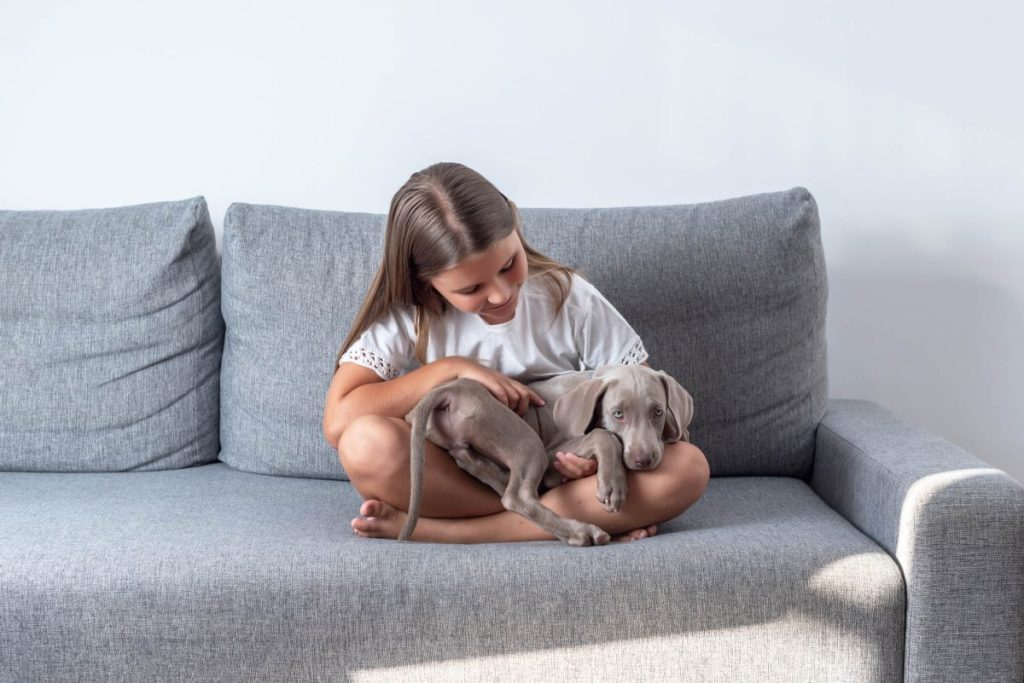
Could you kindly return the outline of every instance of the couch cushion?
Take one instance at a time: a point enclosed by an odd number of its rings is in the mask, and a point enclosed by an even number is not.
[[[203,196],[184,200],[113,208],[64,211],[0,211],[0,349],[0,470],[85,472],[171,469],[215,461],[218,450],[219,371],[223,339],[219,272],[214,233]]]
[[[221,380],[221,461],[245,472],[347,480],[336,451],[327,443],[322,430],[324,399],[333,376],[335,356],[368,284],[371,270],[379,259],[385,220],[384,215],[336,212],[234,203],[229,206],[224,220],[222,306],[226,328]]]
[[[825,411],[827,392],[825,325],[827,285],[816,202],[805,188],[690,205],[597,209],[535,209],[522,211],[527,238],[535,248],[559,260],[582,267],[585,275],[618,309],[645,341],[651,366],[675,377],[694,397],[694,413],[690,439],[706,453],[713,476],[747,474],[809,477],[812,469],[815,431]]]
[[[348,527],[362,500],[350,483],[249,474],[216,464],[174,471],[121,474],[0,473],[0,625],[0,652],[11,680],[52,680],[79,671],[88,680],[425,680],[482,680],[501,670],[511,679],[708,680],[728,671],[730,680],[899,680],[902,672],[906,594],[900,570],[889,555],[825,504],[800,479],[775,477],[712,478],[704,496],[682,516],[659,526],[658,536],[630,543],[576,549],[556,541],[451,545],[359,538]]]
[[[597,209],[521,209],[526,239],[542,252],[578,268],[623,314],[643,338],[653,367],[675,376],[694,396],[695,412],[690,435],[708,456],[713,475],[775,474],[808,477],[811,471],[814,431],[824,412],[827,391],[824,330],[827,287],[816,203],[806,188],[698,204]],[[222,461],[247,472],[345,479],[340,463],[322,435],[323,401],[334,370],[333,362],[379,263],[386,220],[383,214],[332,212],[235,203],[225,217],[223,303],[227,326],[222,383]]]

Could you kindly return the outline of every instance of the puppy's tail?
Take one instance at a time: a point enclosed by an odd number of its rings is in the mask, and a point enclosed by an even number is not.
[[[407,541],[413,532],[418,520],[422,489],[422,473],[425,456],[427,423],[431,415],[437,407],[448,400],[447,383],[436,387],[425,394],[406,418],[411,424],[410,439],[410,499],[407,520],[397,540]]]

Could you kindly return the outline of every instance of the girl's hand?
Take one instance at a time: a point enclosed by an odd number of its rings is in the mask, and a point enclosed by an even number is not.
[[[537,394],[521,383],[506,376],[499,372],[484,366],[468,358],[458,357],[456,368],[457,378],[466,378],[475,380],[485,386],[495,397],[499,401],[506,405],[521,417],[525,415],[531,403],[538,405],[545,405],[545,401]]]
[[[556,470],[563,475],[564,481],[572,479],[576,479],[596,473],[598,466],[596,459],[583,458],[572,453],[558,451],[553,465]]]

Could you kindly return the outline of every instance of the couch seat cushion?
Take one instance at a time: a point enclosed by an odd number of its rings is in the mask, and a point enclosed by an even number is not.
[[[606,677],[706,680],[728,670],[734,679],[897,681],[902,673],[905,591],[900,571],[890,556],[815,496],[801,479],[776,477],[713,478],[705,495],[681,517],[660,526],[658,536],[631,543],[576,549],[555,541],[461,545],[409,543],[356,537],[348,526],[362,499],[348,482],[250,474],[217,463],[179,470],[114,474],[0,473],[0,655],[12,680],[38,680],[80,675],[82,680],[300,680],[482,678],[508,671],[510,676],[568,678],[600,672]]]

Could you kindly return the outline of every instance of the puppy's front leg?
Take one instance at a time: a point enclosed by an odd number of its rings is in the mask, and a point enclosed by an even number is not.
[[[628,492],[628,485],[625,467],[622,459],[623,449],[621,441],[612,432],[600,428],[596,428],[584,435],[570,440],[560,445],[556,450],[575,453],[581,457],[596,459],[598,463],[597,480],[597,498],[607,512],[618,512],[621,508]]]

